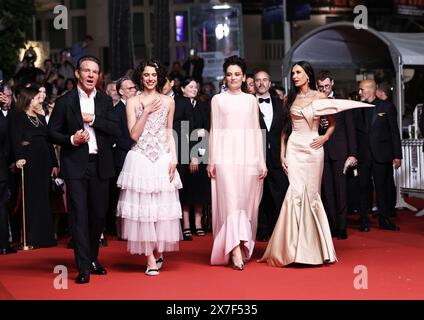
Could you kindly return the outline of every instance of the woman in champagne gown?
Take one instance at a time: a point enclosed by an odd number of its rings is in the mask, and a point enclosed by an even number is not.
[[[245,75],[246,65],[243,59],[234,56],[226,59],[224,66],[225,79],[228,90],[213,97],[211,110],[210,157],[208,168],[208,174],[212,179],[212,223],[214,239],[211,260],[211,265],[226,265],[231,261],[235,269],[243,270],[244,264],[251,257],[254,247],[257,227],[258,209],[262,193],[263,180],[267,173],[262,146],[262,138],[259,123],[259,109],[256,98],[252,95],[242,92],[241,88]]]
[[[294,263],[313,265],[318,265],[335,262],[337,259],[327,218],[320,195],[324,158],[323,144],[329,139],[335,128],[335,121],[332,115],[338,112],[353,108],[368,107],[372,105],[349,100],[335,99],[326,99],[325,95],[316,91],[314,74],[311,66],[308,62],[302,61],[293,65],[291,70],[293,90],[289,94],[286,105],[290,110],[292,125],[292,133],[288,132],[282,138],[281,159],[284,170],[287,172],[290,184],[283,203],[278,220],[265,252],[259,262],[267,262],[270,266],[282,267]],[[325,114],[330,123],[325,135],[319,137],[318,132],[320,118]]]

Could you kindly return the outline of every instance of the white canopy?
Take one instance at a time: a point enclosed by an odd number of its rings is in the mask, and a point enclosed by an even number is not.
[[[381,32],[381,34],[391,42],[400,54],[402,58],[403,65],[424,65],[424,33],[397,33]]]

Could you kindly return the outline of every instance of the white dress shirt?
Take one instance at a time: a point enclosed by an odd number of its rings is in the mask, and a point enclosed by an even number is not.
[[[2,112],[5,118],[6,116],[7,118],[8,112],[7,108],[6,110],[5,110],[2,109]]]
[[[80,104],[81,109],[81,113],[95,114],[95,104],[94,99],[97,93],[96,88],[89,97],[83,90],[82,90],[77,86]],[[94,128],[92,126],[95,120],[95,118],[92,123],[88,124],[89,123],[84,123],[84,129],[88,131],[90,136],[88,144],[89,148],[89,154],[98,154],[98,149],[95,132]],[[72,135],[71,140],[72,142],[73,137]]]
[[[260,109],[262,113],[264,116],[264,121],[266,125],[268,131],[270,131],[271,126],[273,118],[273,110],[272,101],[271,98],[269,103],[263,102],[259,104]],[[260,97],[266,99],[271,97]]]

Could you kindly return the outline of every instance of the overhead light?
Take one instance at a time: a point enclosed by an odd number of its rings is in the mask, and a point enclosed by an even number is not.
[[[218,24],[215,30],[216,38],[219,40],[223,39],[224,37],[228,37],[230,30],[229,31],[229,27],[226,23],[224,24]]]
[[[222,4],[224,5],[215,5],[212,7],[214,10],[229,9],[231,8],[231,6],[227,4]]]

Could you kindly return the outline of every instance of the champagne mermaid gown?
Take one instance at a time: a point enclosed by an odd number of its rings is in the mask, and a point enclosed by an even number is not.
[[[324,162],[324,152],[323,148],[316,150],[310,147],[311,143],[318,135],[320,116],[333,114],[353,108],[372,107],[368,104],[349,100],[337,99],[318,99],[303,107],[293,105],[290,110],[293,125],[291,134],[288,140],[286,148],[286,157],[288,165],[288,177],[290,184],[283,203],[278,220],[265,252],[259,262],[267,262],[270,266],[281,267],[294,263],[317,265],[335,262],[337,259],[327,218],[320,195],[322,175]]]

